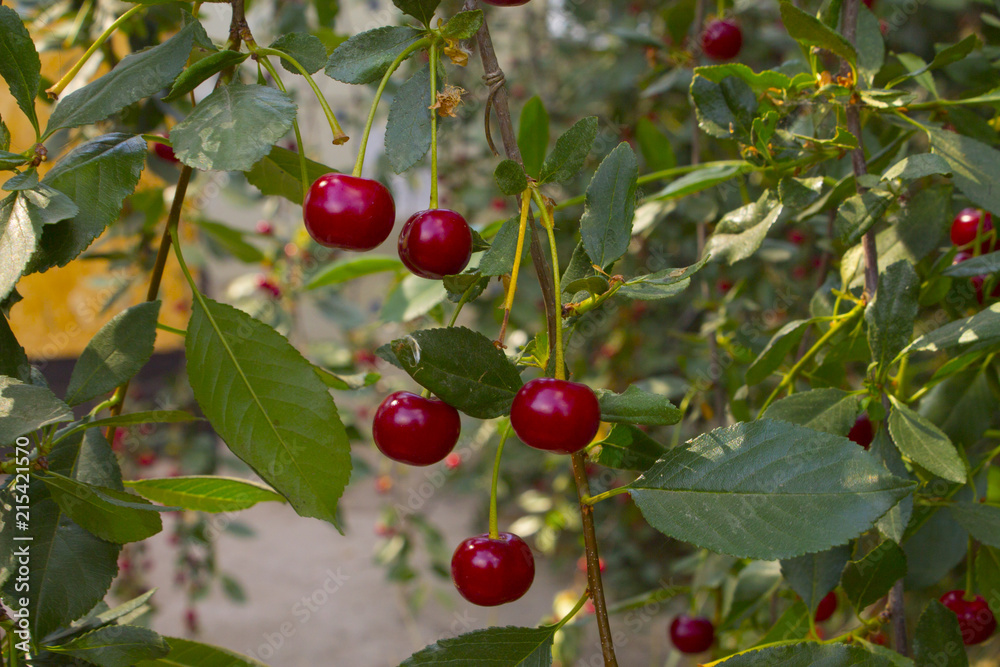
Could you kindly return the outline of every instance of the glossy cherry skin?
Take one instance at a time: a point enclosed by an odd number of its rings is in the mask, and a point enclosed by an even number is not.
[[[956,246],[965,246],[975,241],[980,226],[983,234],[993,230],[992,216],[989,212],[985,212],[975,208],[965,208],[953,220],[950,232],[952,243]],[[985,240],[980,247],[981,252],[986,253],[990,251],[991,241]]]
[[[727,20],[714,20],[707,25],[701,36],[701,44],[703,52],[710,58],[717,60],[728,60],[737,56],[741,49],[742,43],[742,31],[734,22]]]
[[[993,633],[997,626],[995,616],[982,596],[978,595],[971,601],[964,600],[964,590],[954,590],[946,593],[940,598],[940,602],[957,615],[964,644],[973,645],[986,641]]]
[[[526,444],[537,449],[558,453],[572,454],[589,444],[597,433],[600,423],[600,407],[594,392],[584,384],[548,378],[538,378],[528,382],[520,389],[514,399],[511,410],[511,423],[518,437]]]
[[[836,610],[838,605],[838,601],[835,593],[831,591],[819,602],[814,617],[815,622],[822,622],[830,618]]]
[[[411,272],[421,277],[431,279],[440,279],[444,276],[460,273],[467,265],[472,253],[473,241],[471,231],[466,221],[459,213],[446,209],[432,209],[419,212],[410,217],[403,226],[398,239],[398,247],[399,257]]]
[[[868,451],[874,437],[874,427],[867,413],[863,413],[857,419],[855,423],[851,428],[847,437],[854,442]]]
[[[401,390],[387,396],[376,411],[373,424],[373,436],[377,447],[384,455],[393,460],[415,466],[431,465],[444,459],[453,449],[459,438],[461,427],[459,414],[455,408],[437,399],[427,398]]]
[[[682,613],[672,621],[669,630],[669,634],[672,642],[679,651],[690,654],[700,653],[708,649],[714,641],[714,627],[710,620],[704,617],[692,617]]]
[[[525,594],[533,582],[535,571],[535,562],[530,548],[519,536],[501,531],[496,539],[491,539],[487,533],[468,538],[458,545],[453,555],[451,563],[452,580],[460,594],[471,603],[481,606],[495,606],[515,601]]]
[[[500,7],[505,7],[518,6],[526,4],[531,0],[482,0],[487,4]]]
[[[318,243],[327,247],[358,251],[370,250],[383,243],[392,231],[395,218],[395,204],[387,188],[377,181],[343,174],[331,173],[318,178],[309,189],[303,205],[303,215],[306,228],[312,238]]]

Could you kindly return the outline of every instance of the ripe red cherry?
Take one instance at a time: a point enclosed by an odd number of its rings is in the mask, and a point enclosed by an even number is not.
[[[317,243],[329,247],[358,251],[370,250],[384,242],[392,230],[395,218],[395,207],[393,199],[387,188],[377,181],[343,174],[331,173],[319,178],[312,184],[304,201],[303,214],[306,228],[310,235]]]
[[[153,147],[154,152],[159,158],[172,163],[178,163],[179,161],[172,147],[164,143],[154,142]]]
[[[994,615],[983,597],[977,594],[971,602],[965,599],[963,590],[954,590],[944,594],[940,599],[941,603],[957,615],[964,644],[973,645],[981,643],[988,639],[996,629],[997,623]]]
[[[491,539],[487,533],[468,538],[458,545],[453,555],[451,563],[452,580],[460,594],[468,601],[480,606],[496,606],[517,600],[529,589],[533,581],[535,572],[534,558],[528,545],[517,535],[501,532],[496,539]]]
[[[373,424],[373,435],[376,446],[387,457],[396,461],[417,466],[431,465],[442,460],[452,451],[459,437],[461,427],[459,414],[455,408],[437,399],[426,398],[406,391],[400,391],[387,396],[376,411]]]
[[[534,448],[557,453],[571,454],[583,448],[592,441],[600,425],[600,407],[594,392],[584,384],[548,378],[538,378],[528,382],[520,389],[514,399],[511,410],[511,423],[518,437],[526,444]]]
[[[703,652],[711,646],[714,640],[714,627],[710,620],[704,617],[692,617],[682,613],[672,621],[669,631],[671,640],[675,647],[682,652],[691,654]]]
[[[502,7],[506,7],[517,6],[526,4],[531,0],[484,0],[485,3],[495,6]]]
[[[868,451],[874,437],[874,430],[873,425],[867,413],[863,413],[857,419],[855,423],[851,428],[847,437],[854,442]]]
[[[701,36],[701,45],[704,53],[710,58],[717,60],[728,60],[738,55],[742,45],[742,35],[741,30],[734,22],[727,20],[714,20],[707,25]]]
[[[838,603],[835,593],[831,591],[820,602],[817,607],[814,617],[815,622],[822,622],[830,618],[837,609]]]
[[[400,258],[410,271],[421,277],[432,279],[440,279],[444,276],[460,273],[467,265],[471,256],[473,243],[471,231],[465,219],[456,212],[446,209],[433,209],[416,213],[408,219],[403,226],[398,239],[398,250]]]
[[[974,242],[981,226],[981,232],[985,234],[993,229],[991,213],[974,208],[965,208],[954,219],[951,227],[950,236],[954,246],[964,246]],[[990,251],[990,243],[987,239],[980,247],[980,251],[985,253]]]

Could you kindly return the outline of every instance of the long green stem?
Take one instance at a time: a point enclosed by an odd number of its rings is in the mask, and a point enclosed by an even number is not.
[[[554,304],[556,315],[556,323],[554,335],[555,369],[554,374],[557,379],[565,379],[565,371],[564,354],[562,342],[562,310],[559,259],[558,261],[558,249],[554,234],[554,222],[543,198],[537,190],[531,189],[532,196],[539,209],[540,216],[548,237],[553,268]]]
[[[438,139],[437,135],[438,115],[437,110],[431,108],[431,145],[430,150],[431,162],[430,209],[438,209]],[[429,59],[430,63],[430,99],[432,105],[436,103],[437,97],[437,76],[438,44],[434,40],[430,47]]]
[[[461,311],[470,298],[475,285],[473,284],[468,287],[462,295],[453,312],[447,327],[450,328],[454,326]]]
[[[496,454],[492,476],[489,511],[489,537],[494,540],[499,538],[497,502],[497,492],[501,459],[503,448],[511,430],[509,421],[508,419],[501,434]]]
[[[248,43],[248,47],[259,55],[273,55],[284,59],[303,75],[318,101],[325,114],[334,137],[332,142],[337,145],[345,143],[349,138],[344,132],[330,106],[315,81],[310,74],[298,61],[288,54],[280,50],[268,47],[262,48]],[[301,152],[301,140],[299,144]]]
[[[303,192],[303,202],[307,196],[310,186],[304,146],[297,118],[292,122],[297,144],[300,172],[300,176]],[[259,56],[258,61],[270,74],[275,81],[276,86],[283,92],[286,92],[286,88],[277,70],[268,59],[266,53],[263,53],[269,49],[259,49],[257,52]],[[334,117],[333,121],[335,124],[336,120]]]
[[[431,38],[424,38],[407,47],[390,65],[383,77],[376,91],[370,110],[359,147],[358,155],[352,175],[361,176],[368,140],[374,121],[378,105],[385,88],[391,76],[400,65],[414,52],[426,46],[431,42]]]
[[[553,626],[553,629],[557,631],[563,627],[583,608],[590,596],[590,592],[588,588],[584,593],[576,604],[558,623]]]
[[[758,418],[762,415],[767,408],[777,397],[783,389],[791,385],[798,374],[829,341],[851,321],[864,312],[865,304],[862,300],[842,320],[831,323],[830,327],[787,373],[765,402],[759,411]]]
[[[629,488],[625,485],[620,487],[616,487],[605,492],[592,496],[587,497],[581,500],[582,503],[589,505],[593,505],[603,500],[628,492]]]
[[[522,193],[518,236],[510,279],[503,305],[504,313],[497,341],[501,348],[504,343],[506,331],[517,287],[518,278],[523,252],[524,239],[526,234],[531,195],[530,190],[526,190]]]
[[[118,28],[132,16],[145,8],[144,4],[138,4],[128,10],[108,27],[86,51],[73,67],[55,84],[45,91],[50,97],[57,98],[58,96],[79,72],[89,59],[107,40]]]

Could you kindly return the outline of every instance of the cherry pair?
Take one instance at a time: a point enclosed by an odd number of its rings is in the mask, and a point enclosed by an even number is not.
[[[344,174],[331,173],[318,178],[309,189],[303,205],[303,215],[306,228],[314,240],[324,246],[356,251],[371,250],[384,242],[391,232],[395,222],[395,205],[392,196],[386,187],[377,181]],[[461,272],[468,263],[472,252],[472,233],[464,218],[456,212],[445,209],[434,209],[416,213],[407,220],[400,233],[398,244],[399,255],[404,264],[415,274],[424,278],[435,279]]]

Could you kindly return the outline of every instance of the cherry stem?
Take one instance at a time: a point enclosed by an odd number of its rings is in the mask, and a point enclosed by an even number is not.
[[[528,215],[530,208],[531,193],[530,189],[526,189],[522,194],[520,212],[519,228],[510,283],[508,287],[503,306],[504,310],[503,320],[497,342],[502,348],[505,338],[506,330],[516,291],[519,272],[522,258],[524,241],[526,232]]]
[[[591,597],[589,588],[587,589],[573,608],[559,621],[555,625],[551,626],[554,631],[558,631],[570,621],[585,605],[587,601]]]
[[[553,272],[554,304],[556,323],[554,334],[555,364],[554,375],[556,379],[566,380],[564,356],[562,341],[562,310],[560,276],[558,250],[554,234],[554,221],[541,194],[536,189],[531,189],[531,194],[538,208],[549,241]]]
[[[460,313],[465,305],[470,299],[472,291],[476,284],[473,284],[468,287],[462,295],[453,312],[450,320],[447,326],[450,328],[454,326]]]
[[[620,486],[596,495],[583,497],[580,502],[591,506],[603,500],[628,492],[629,488],[626,486]]]
[[[310,74],[295,58],[280,50],[268,47],[261,48],[252,43],[248,42],[248,47],[257,54],[262,56],[273,55],[281,58],[294,67],[306,80],[313,92],[325,114],[333,134],[333,144],[340,145],[346,142],[349,138],[344,132],[330,106],[315,81]]]
[[[975,542],[971,534],[968,538],[967,557],[967,566],[965,588],[964,598],[967,602],[975,599],[974,586],[974,550]]]
[[[499,539],[497,501],[497,491],[502,451],[511,429],[509,420],[504,420],[505,424],[502,431],[497,449],[492,476],[489,511],[489,537],[494,540]]]
[[[356,177],[361,176],[369,136],[373,125],[378,105],[384,90],[391,76],[406,59],[414,52],[426,46],[432,41],[429,37],[419,40],[402,51],[390,65],[380,82],[375,94],[366,123],[360,144],[358,155],[352,175]]]
[[[302,182],[303,196],[303,202],[307,196],[310,185],[308,177],[308,171],[300,129],[296,118],[292,122],[297,144],[300,169],[300,177]],[[276,85],[282,92],[286,92],[286,88],[283,83],[277,70],[270,62],[265,53],[266,49],[261,49],[256,52],[259,54],[258,60],[274,79]],[[251,49],[257,48],[252,45]]]
[[[438,157],[437,124],[438,115],[436,109],[431,108],[431,145],[430,150],[431,160],[430,209],[438,209]],[[437,102],[437,74],[438,44],[436,40],[431,43],[429,51],[430,83],[430,94],[431,106]]]
[[[107,40],[118,28],[132,16],[146,7],[139,3],[124,13],[107,28],[85,52],[72,68],[56,83],[45,91],[50,97],[56,98],[75,77],[90,58]]]

